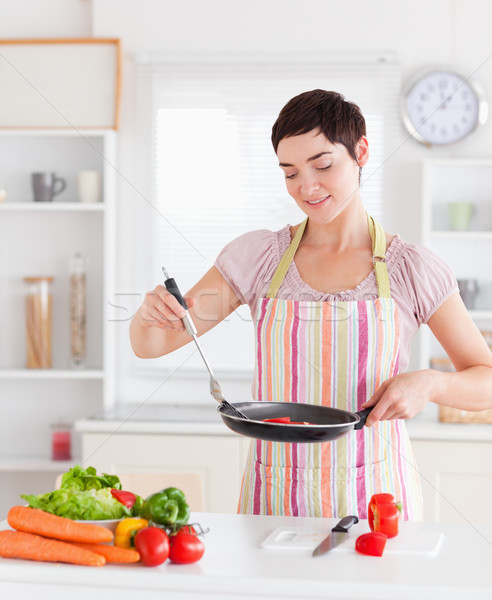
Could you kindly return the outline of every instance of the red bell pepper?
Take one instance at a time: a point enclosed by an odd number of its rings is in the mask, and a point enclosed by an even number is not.
[[[355,550],[359,553],[372,556],[382,556],[383,554],[387,539],[386,535],[380,532],[371,532],[362,535],[357,538],[355,546]]]
[[[264,419],[263,422],[277,423],[288,424],[290,424],[311,425],[311,423],[307,422],[295,422],[290,420],[290,417],[286,417],[272,418],[268,419]]]
[[[371,531],[383,533],[389,538],[394,537],[398,534],[399,522],[401,514],[401,503],[395,503],[393,495],[386,493],[382,493],[373,495],[368,507],[368,520]]]
[[[111,489],[111,493],[113,497],[130,510],[131,510],[134,505],[136,501],[136,495],[131,492],[121,490]]]

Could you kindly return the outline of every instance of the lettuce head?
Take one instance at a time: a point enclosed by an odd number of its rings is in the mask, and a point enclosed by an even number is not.
[[[94,467],[89,467],[85,470],[77,465],[63,475],[60,489],[40,495],[21,495],[29,504],[33,508],[37,508],[56,515],[76,520],[93,520],[116,519],[138,515],[143,500],[139,495],[131,510],[126,507],[112,496],[111,489],[121,489],[121,484],[118,476],[105,474],[98,476]]]

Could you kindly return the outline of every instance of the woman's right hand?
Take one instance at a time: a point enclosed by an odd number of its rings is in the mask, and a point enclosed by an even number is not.
[[[153,358],[162,356],[179,348],[190,342],[192,338],[184,329],[182,321],[185,311],[179,303],[166,289],[163,285],[159,285],[153,290],[146,293],[143,303],[135,314],[130,324],[130,339],[133,351],[139,358]],[[241,303],[241,302],[215,266],[208,271],[192,289],[188,292],[189,296],[185,296],[185,301],[190,311],[190,316],[194,323],[199,336],[204,334],[231,314]]]
[[[170,294],[164,286],[159,285],[153,290],[146,293],[144,300],[140,309],[140,314],[143,324],[148,327],[154,327],[179,331],[184,331],[182,319],[185,315],[184,309],[172,294]],[[186,303],[189,309],[196,304],[196,300],[191,297],[184,297]]]

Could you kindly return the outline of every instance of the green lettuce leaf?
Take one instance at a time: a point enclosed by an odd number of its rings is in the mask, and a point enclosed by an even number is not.
[[[98,475],[95,468],[90,466],[84,469],[80,466],[76,465],[63,475],[60,489],[40,495],[21,495],[29,504],[31,508],[38,508],[56,515],[76,520],[93,520],[118,519],[130,516],[138,516],[140,508],[143,503],[143,499],[139,495],[131,511],[112,496],[111,489],[121,490],[121,483],[118,476],[106,474]]]
[[[95,468],[90,466],[85,470],[80,466],[76,465],[62,476],[61,489],[65,489],[74,492],[79,491],[83,491],[91,489],[102,489],[107,487],[117,489],[121,489],[121,484],[118,476],[104,473],[98,476]]]
[[[141,509],[145,499],[138,495],[136,495],[136,499],[134,504],[131,510],[131,516],[135,517],[139,517]]]
[[[112,496],[110,487],[106,487],[102,489],[91,489],[83,491],[73,492],[68,490],[60,489],[46,494],[34,495],[22,495],[21,497],[25,499],[31,508],[38,508],[50,513],[67,518],[78,520],[92,520],[117,519],[132,516],[132,511],[129,510]]]

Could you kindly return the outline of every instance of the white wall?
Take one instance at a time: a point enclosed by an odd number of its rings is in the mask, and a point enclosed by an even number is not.
[[[122,39],[123,61],[123,94],[121,127],[119,139],[119,207],[118,292],[127,294],[143,292],[135,289],[133,275],[135,266],[133,240],[135,214],[145,207],[145,200],[138,193],[138,150],[134,144],[134,113],[133,56],[142,52],[177,53],[254,53],[265,52],[299,54],[381,51],[395,51],[400,58],[405,79],[415,71],[427,66],[445,65],[480,80],[488,96],[492,98],[492,46],[490,35],[492,4],[489,0],[416,0],[405,2],[390,0],[352,0],[348,2],[337,0],[249,0],[245,2],[229,0],[92,0],[3,0],[0,6],[0,37],[78,37],[86,35],[118,37]],[[399,195],[386,208],[385,228],[394,233],[399,233],[409,241],[419,242],[420,167],[422,159],[438,156],[471,157],[490,157],[489,141],[492,131],[492,120],[468,140],[449,149],[428,149],[409,139],[402,128],[399,143],[385,164],[401,182]],[[119,329],[121,346],[128,347],[127,324],[121,323]],[[118,380],[123,381],[130,362],[124,362]],[[119,391],[123,398],[134,392],[123,384]]]
[[[121,37],[123,44],[125,82],[120,163],[126,175],[131,176],[132,167],[126,135],[130,131],[132,118],[132,58],[135,53],[148,52],[173,53],[249,53],[266,52],[304,54],[339,52],[396,51],[400,58],[405,79],[415,71],[430,65],[447,65],[480,80],[488,93],[492,94],[492,45],[490,41],[490,23],[492,19],[492,3],[487,0],[419,0],[402,3],[391,0],[353,0],[349,2],[334,0],[250,0],[246,3],[232,0],[93,0],[94,35]],[[400,143],[386,164],[402,177],[400,196],[387,209],[386,228],[412,241],[419,240],[418,196],[420,191],[419,168],[421,159],[437,155],[470,156],[485,156],[488,152],[488,139],[492,130],[492,119],[488,126],[450,150],[443,149],[429,150],[410,140],[402,129]],[[125,276],[122,272],[120,282],[125,285]]]
[[[389,0],[355,0],[343,3],[337,0],[251,0],[246,3],[228,0],[181,0],[177,2],[166,0],[93,0],[94,36],[116,36],[122,39],[124,63],[124,86],[119,167],[125,179],[120,188],[119,254],[120,264],[118,279],[121,293],[142,292],[133,288],[134,249],[131,242],[136,211],[143,210],[145,200],[136,194],[133,184],[138,185],[138,176],[135,170],[137,149],[132,146],[133,122],[133,55],[145,52],[170,53],[261,53],[300,54],[395,51],[401,61],[404,80],[422,67],[445,65],[480,80],[488,95],[492,94],[492,67],[489,25],[492,19],[492,4],[487,0],[416,0],[408,4]],[[428,149],[409,139],[402,126],[399,142],[385,164],[401,182],[399,194],[385,209],[385,228],[413,242],[420,242],[420,166],[423,159],[436,156],[480,157],[489,155],[489,139],[492,128],[492,121],[469,139],[449,149]],[[119,377],[121,397],[150,397],[156,383],[147,381],[137,390],[126,376],[131,366],[131,356],[124,353]],[[193,386],[187,381],[186,389],[196,398],[203,383]],[[245,386],[232,388],[241,399],[248,392]],[[121,329],[121,346],[127,345],[127,333]],[[418,364],[418,357],[414,351],[411,369]],[[181,396],[178,387],[174,393]]]
[[[0,0],[0,38],[4,39],[23,38],[33,38],[90,37],[92,30],[92,5],[90,0]]]

